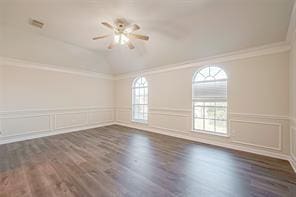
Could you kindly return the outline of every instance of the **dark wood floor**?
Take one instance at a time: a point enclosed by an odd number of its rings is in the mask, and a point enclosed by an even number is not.
[[[88,196],[104,197],[115,196],[154,197],[178,196],[207,197],[217,197],[274,196],[296,196],[296,177],[287,161],[280,160],[203,144],[138,130],[115,125],[106,127],[48,137],[8,144],[0,146],[0,196],[34,196],[38,197],[49,196],[77,196],[81,197]]]

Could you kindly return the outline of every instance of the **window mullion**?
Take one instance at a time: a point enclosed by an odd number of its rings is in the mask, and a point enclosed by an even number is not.
[[[205,130],[205,103],[203,103],[203,130]]]
[[[216,133],[216,102],[215,102],[214,115],[214,130]]]

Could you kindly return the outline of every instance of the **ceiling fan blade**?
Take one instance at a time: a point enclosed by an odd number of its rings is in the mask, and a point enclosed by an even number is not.
[[[115,48],[113,47],[117,44],[116,43],[114,40],[108,47],[108,49],[110,49]]]
[[[126,28],[125,31],[126,33],[130,33],[136,31],[140,29],[140,26],[136,25],[138,24],[133,24],[133,25]]]
[[[93,38],[93,40],[95,40],[105,38],[111,36],[109,35],[105,35],[101,36],[98,36]]]
[[[129,34],[129,37],[143,40],[149,40],[149,36],[142,35],[138,34]]]
[[[110,29],[114,30],[114,27],[108,23],[106,22],[102,22],[101,24]]]
[[[129,48],[130,49],[134,49],[136,47],[129,41],[128,40],[127,44]]]

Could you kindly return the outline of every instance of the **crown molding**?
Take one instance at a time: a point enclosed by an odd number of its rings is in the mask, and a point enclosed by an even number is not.
[[[119,80],[128,78],[132,78],[141,75],[148,75],[165,72],[188,68],[197,67],[203,66],[209,64],[216,64],[231,61],[250,58],[255,57],[274,54],[285,52],[289,51],[291,49],[291,45],[287,42],[277,42],[279,43],[275,43],[247,49],[241,50],[234,52],[227,53],[200,59],[193,60],[180,63],[163,66],[156,68],[148,69],[141,71],[124,74],[117,75],[113,78],[116,80]]]
[[[292,39],[295,39],[294,36],[296,29],[296,2],[294,2],[293,7],[290,18],[289,25],[286,37],[286,41],[290,43],[294,40]]]
[[[92,71],[82,70],[84,69],[68,68],[56,65],[49,64],[45,64],[28,61],[23,60],[14,58],[2,57],[0,55],[0,66],[15,66],[19,67],[35,69],[44,70],[50,71],[59,72],[70,74],[79,75],[83,76],[99,78],[104,79],[108,79],[113,80],[113,75],[109,74],[100,73]]]

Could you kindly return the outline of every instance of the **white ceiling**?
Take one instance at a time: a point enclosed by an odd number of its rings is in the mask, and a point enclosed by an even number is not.
[[[162,0],[0,0],[2,9],[3,26],[9,27],[15,33],[19,35],[31,33],[38,36],[42,36],[55,41],[81,48],[95,54],[105,60],[101,60],[110,66],[110,70],[98,68],[104,63],[85,63],[90,67],[89,69],[108,73],[109,72],[116,74],[123,73],[190,60],[261,45],[277,42],[285,40],[292,8],[293,0]],[[123,17],[141,26],[139,33],[150,35],[149,42],[139,41],[133,41],[136,46],[136,50],[130,50],[125,46],[117,46],[112,50],[107,50],[107,45],[111,42],[111,38],[93,41],[92,37],[111,32],[99,24],[103,21],[111,22],[115,19]],[[45,23],[45,27],[41,30],[28,26],[28,18],[35,18]],[[32,50],[29,45],[23,42],[23,51]],[[11,33],[7,33],[3,40],[12,40]],[[40,61],[46,61],[46,58],[36,58]],[[51,46],[47,52],[56,49]],[[53,56],[50,58],[63,58],[60,56]],[[67,61],[69,67],[70,61]]]

